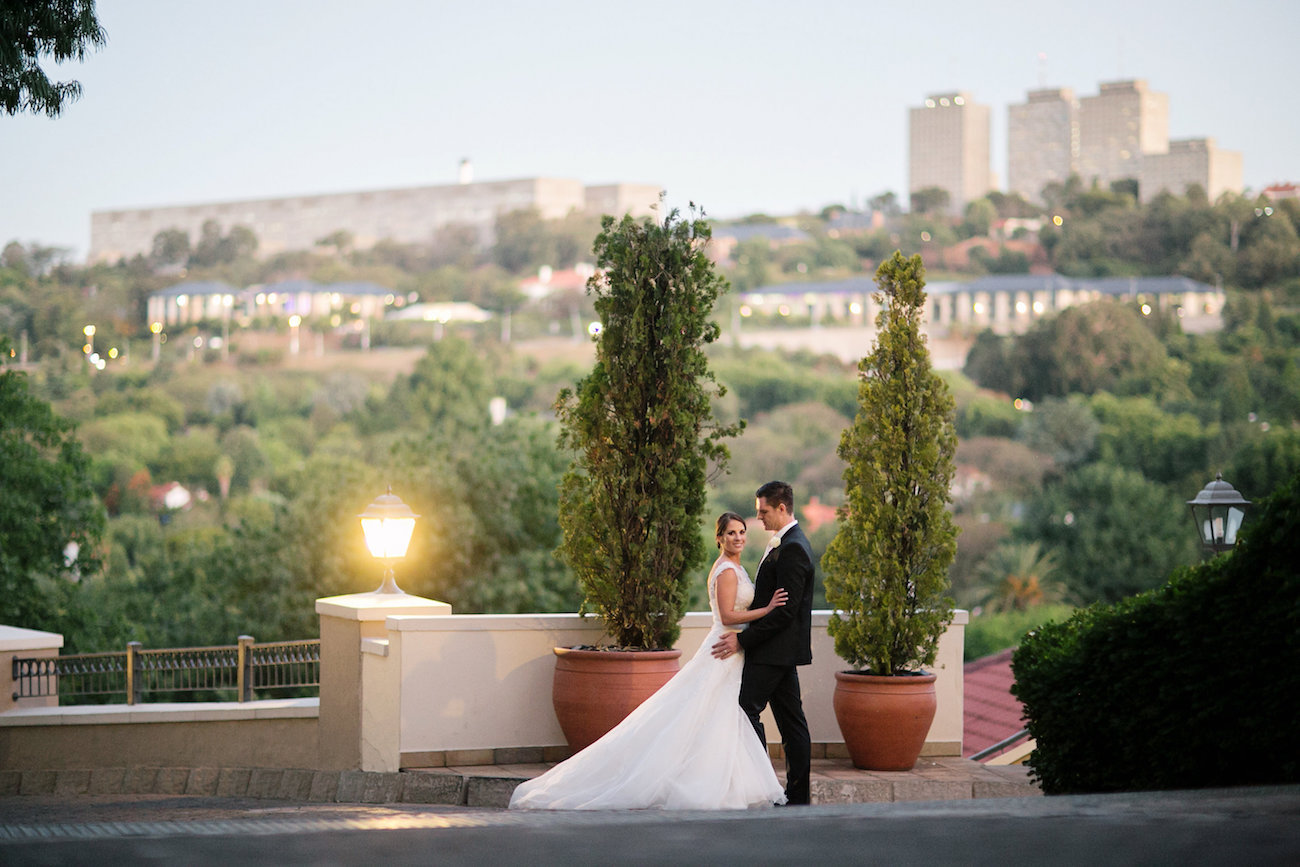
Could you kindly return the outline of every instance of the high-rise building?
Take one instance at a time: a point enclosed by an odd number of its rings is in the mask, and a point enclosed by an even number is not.
[[[909,109],[909,194],[934,186],[949,192],[949,211],[955,215],[963,214],[966,204],[987,194],[992,186],[990,167],[990,110],[988,106],[975,104],[965,91],[932,95],[926,98],[923,106]]]
[[[1168,152],[1163,154],[1145,154],[1143,161],[1143,170],[1140,182],[1140,196],[1143,203],[1150,202],[1165,190],[1177,196],[1184,195],[1188,187],[1195,184],[1202,188],[1212,203],[1224,192],[1241,192],[1244,187],[1242,153],[1219,149],[1213,138],[1172,140],[1168,145]]]
[[[1079,156],[1079,173],[1086,185],[1095,180],[1104,187],[1115,181],[1123,179],[1141,179],[1144,154],[1166,153],[1169,147],[1168,126],[1168,95],[1148,90],[1144,79],[1101,83],[1099,95],[1081,98],[1079,112],[1080,147]]]
[[[1055,88],[1028,92],[1026,103],[1011,105],[1008,110],[1008,192],[1019,194],[1028,201],[1041,203],[1043,186],[1053,182],[1063,183],[1078,169],[1079,143],[1078,103],[1071,89]]]

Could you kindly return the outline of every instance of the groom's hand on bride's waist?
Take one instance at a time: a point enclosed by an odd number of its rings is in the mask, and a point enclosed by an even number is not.
[[[726,658],[740,651],[737,634],[733,632],[727,632],[712,647],[712,656],[721,659]]]

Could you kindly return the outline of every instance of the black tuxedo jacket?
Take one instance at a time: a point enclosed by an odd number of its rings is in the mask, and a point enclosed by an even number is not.
[[[738,640],[746,655],[746,661],[774,665],[806,665],[811,663],[811,617],[814,575],[811,546],[797,523],[786,532],[778,546],[768,553],[760,566],[755,579],[755,594],[750,609],[760,608],[768,604],[779,586],[788,592],[787,603],[752,623],[738,634]]]

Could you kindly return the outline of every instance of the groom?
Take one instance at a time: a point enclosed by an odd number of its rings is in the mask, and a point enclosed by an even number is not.
[[[739,700],[766,749],[766,736],[759,716],[769,702],[784,745],[787,766],[786,793],[788,804],[810,804],[810,735],[803,711],[796,666],[811,664],[811,616],[814,570],[810,545],[793,515],[793,493],[791,485],[773,480],[756,491],[756,512],[766,530],[775,532],[758,568],[751,610],[768,604],[778,587],[786,589],[789,601],[737,633],[728,633],[711,648],[714,657],[725,658],[743,649],[745,653]]]

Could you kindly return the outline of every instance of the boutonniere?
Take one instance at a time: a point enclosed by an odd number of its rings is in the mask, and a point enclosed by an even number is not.
[[[764,557],[770,555],[774,558],[779,555],[778,548],[781,540],[779,536],[774,536],[768,542]]]

